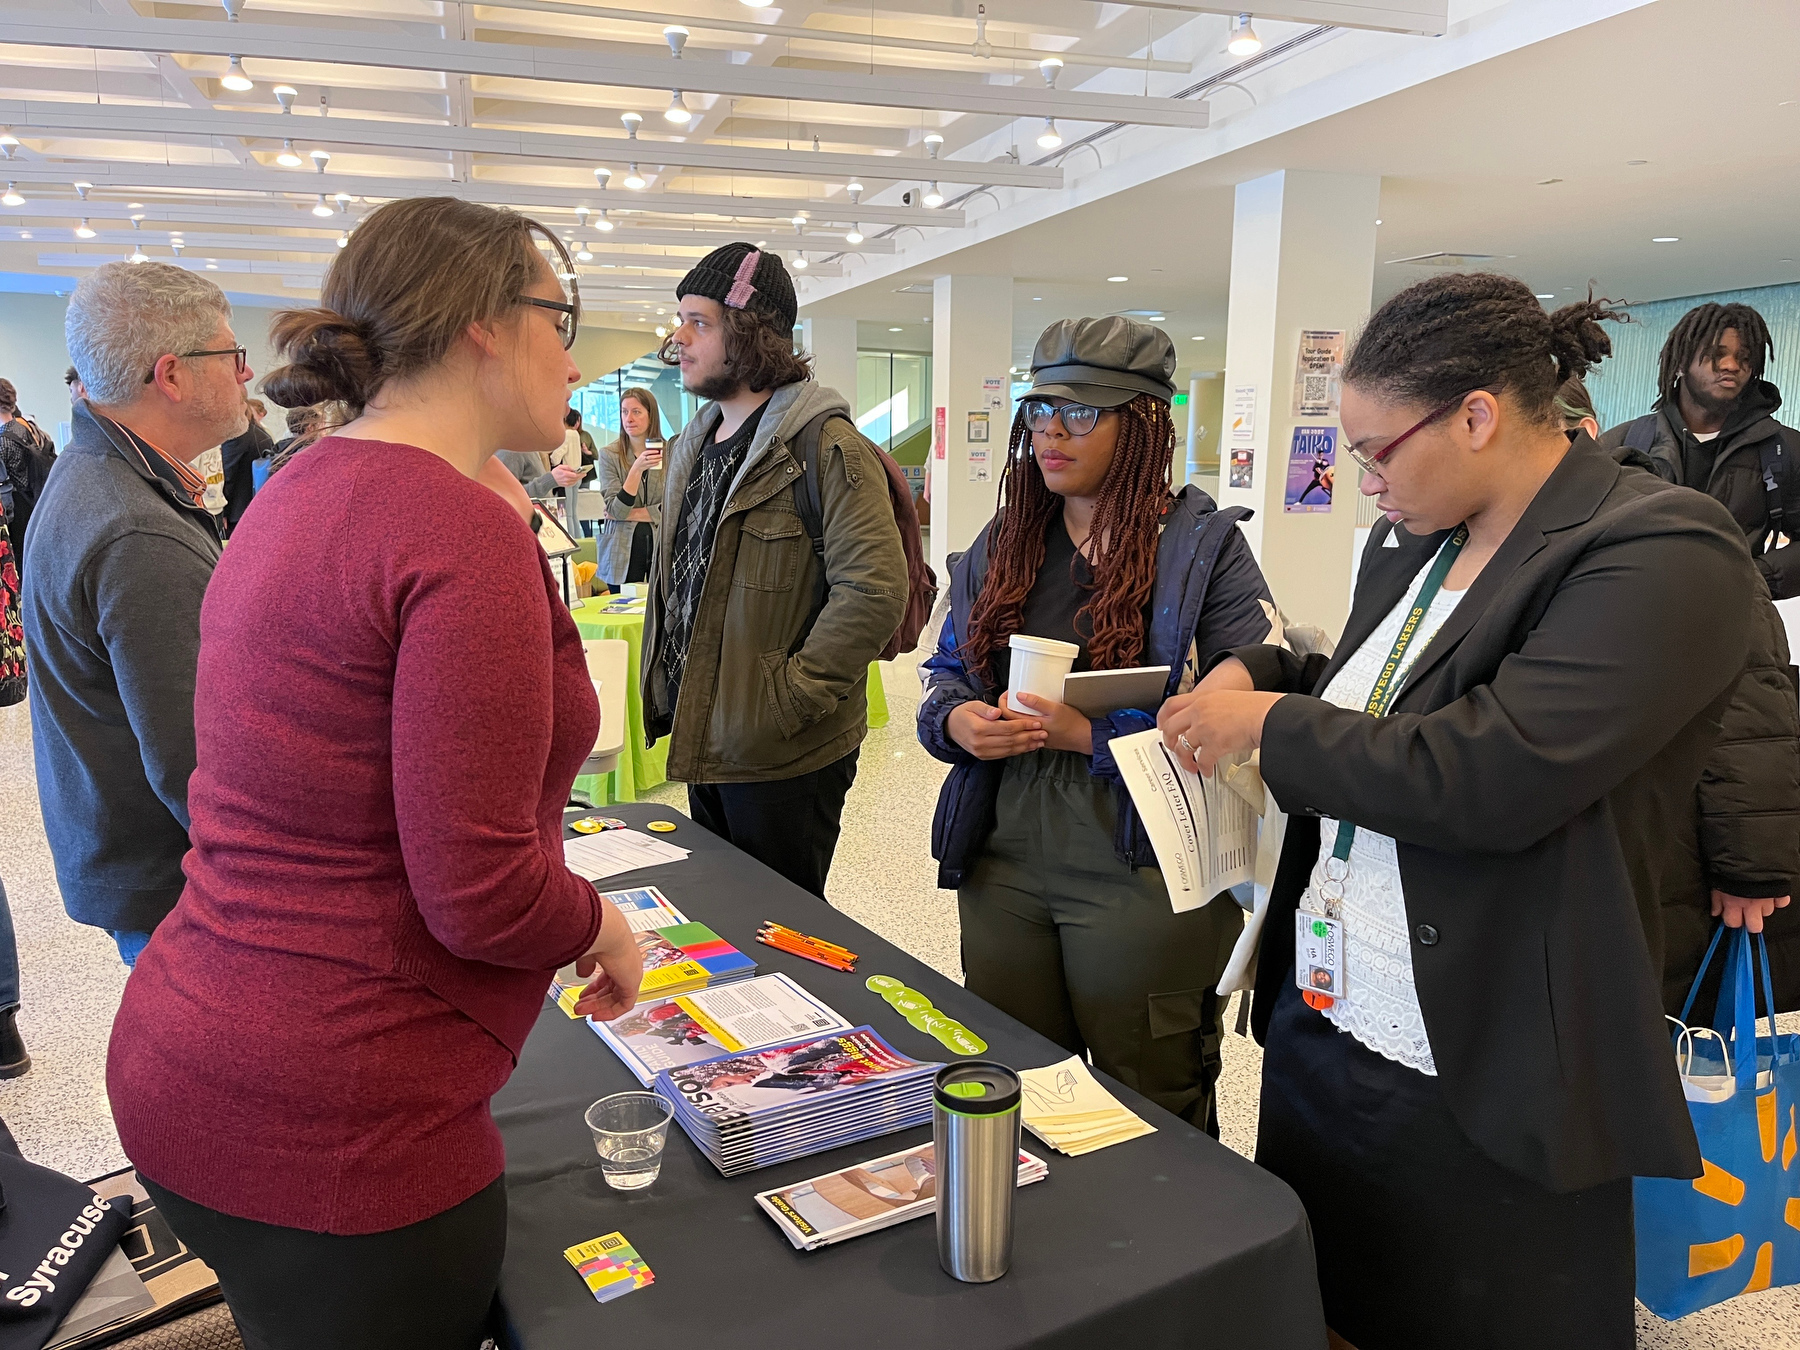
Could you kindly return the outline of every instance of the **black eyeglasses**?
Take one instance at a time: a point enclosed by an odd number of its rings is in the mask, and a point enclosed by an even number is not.
[[[247,362],[247,349],[241,346],[227,349],[201,350],[175,354],[178,359],[183,359],[231,355],[235,358],[235,373],[241,376],[246,368]],[[155,379],[156,367],[154,363],[142,382],[147,386]]]
[[[578,308],[572,304],[526,296],[521,296],[520,303],[557,312],[562,316],[556,323],[558,333],[565,350],[572,348],[577,332]]]
[[[1058,406],[1041,399],[1027,399],[1021,405],[1027,427],[1032,432],[1041,433],[1047,431],[1053,419],[1060,415],[1065,430],[1072,436],[1085,436],[1093,430],[1103,409],[1072,402]]]
[[[1383,472],[1380,466],[1387,459],[1408,439],[1423,428],[1442,417],[1458,406],[1472,393],[1482,391],[1474,390],[1445,401],[1412,426],[1390,441],[1386,446],[1372,454],[1368,454],[1351,445],[1345,447],[1348,453],[1364,472],[1379,475]]]

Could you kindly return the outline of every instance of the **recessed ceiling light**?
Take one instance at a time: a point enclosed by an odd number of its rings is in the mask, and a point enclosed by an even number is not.
[[[893,326],[888,329],[889,332],[896,333],[903,331],[901,327],[897,326]]]
[[[1643,159],[1634,159],[1626,161],[1628,166],[1641,166],[1645,165],[1650,161]]]
[[[1039,296],[1035,296],[1031,298],[1035,302],[1042,302],[1043,297]]]
[[[1193,340],[1203,341],[1207,338],[1203,335],[1194,335]]]
[[[1381,218],[1377,218],[1375,223],[1378,227],[1383,224],[1383,220]]]
[[[1651,242],[1656,243],[1670,243],[1679,242],[1679,237],[1667,236],[1662,237],[1653,237]]]
[[[1555,293],[1537,293],[1534,298],[1541,300],[1551,300],[1555,298]]]
[[[1121,283],[1129,281],[1129,277],[1122,275],[1117,275],[1113,276],[1109,276],[1106,280],[1111,283]]]

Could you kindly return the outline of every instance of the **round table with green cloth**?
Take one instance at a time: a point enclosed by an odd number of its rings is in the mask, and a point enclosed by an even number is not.
[[[667,737],[646,749],[641,688],[636,674],[641,668],[644,616],[643,612],[603,612],[607,599],[595,596],[571,612],[584,639],[618,639],[628,643],[627,669],[632,675],[626,694],[628,727],[617,767],[611,773],[578,777],[573,788],[575,797],[597,807],[619,802],[632,802],[666,781]],[[878,662],[870,663],[868,688],[868,718],[870,727],[886,727],[889,714]]]

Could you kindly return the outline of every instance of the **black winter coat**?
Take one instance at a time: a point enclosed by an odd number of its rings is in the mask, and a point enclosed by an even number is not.
[[[1701,1161],[1662,1016],[1659,969],[1652,964],[1634,890],[1634,857],[1652,849],[1643,803],[1693,792],[1747,659],[1756,577],[1740,531],[1718,504],[1621,465],[1581,436],[1409,672],[1388,716],[1376,718],[1313,697],[1377,627],[1445,538],[1401,535],[1383,520],[1372,532],[1343,639],[1331,663],[1265,647],[1239,650],[1259,688],[1287,691],[1264,722],[1262,776],[1284,811],[1350,820],[1396,839],[1417,991],[1445,1105],[1469,1139],[1493,1161],[1556,1192],[1632,1176],[1697,1177]],[[1261,1039],[1279,989],[1293,979],[1294,913],[1319,851],[1318,825],[1296,818],[1289,827],[1265,922],[1252,1025]]]
[[[1763,479],[1762,447],[1778,439],[1789,462],[1779,485],[1789,537],[1800,535],[1800,432],[1780,425],[1774,417],[1782,402],[1779,390],[1769,381],[1757,379],[1746,388],[1715,441],[1699,442],[1687,428],[1672,397],[1646,417],[1654,419],[1654,435],[1646,456],[1652,469],[1667,481],[1702,491],[1725,506],[1743,532],[1774,599],[1800,597],[1800,543],[1764,551],[1770,542],[1769,502]],[[1633,424],[1629,422],[1606,431],[1599,440],[1603,448],[1618,455]]]

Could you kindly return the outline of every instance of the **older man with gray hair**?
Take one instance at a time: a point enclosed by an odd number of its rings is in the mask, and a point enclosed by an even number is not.
[[[246,429],[245,386],[253,375],[229,323],[230,304],[215,284],[173,265],[111,263],[78,286],[65,315],[66,342],[87,398],[74,404],[71,437],[34,515],[23,598],[35,759],[41,807],[65,907],[72,919],[108,930],[128,967],[181,895],[189,819],[186,790],[196,762],[194,702],[201,602],[220,551],[220,531],[202,502],[204,482],[189,461]]]

